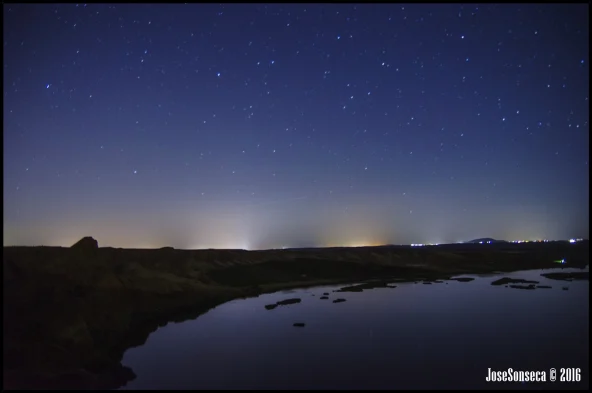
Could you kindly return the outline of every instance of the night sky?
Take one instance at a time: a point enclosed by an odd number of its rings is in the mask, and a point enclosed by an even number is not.
[[[483,237],[511,240],[589,237],[589,10],[587,4],[544,5],[324,4],[153,4],[104,4],[30,5],[4,4],[4,120],[4,245],[70,245],[83,236],[93,236],[101,246],[125,247],[232,248],[259,249],[264,248],[458,242]]]

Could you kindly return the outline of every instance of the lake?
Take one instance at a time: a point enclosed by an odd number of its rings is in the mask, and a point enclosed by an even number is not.
[[[121,363],[133,369],[138,377],[120,389],[403,389],[526,388],[587,389],[589,361],[589,282],[585,280],[564,281],[547,279],[540,273],[578,271],[582,269],[548,269],[480,276],[463,275],[457,277],[475,277],[471,282],[446,281],[429,285],[421,283],[393,283],[397,288],[379,288],[355,292],[333,293],[344,285],[318,287],[278,292],[247,299],[239,299],[220,305],[194,320],[168,324],[151,334],[144,346],[128,349]],[[509,367],[516,371],[545,371],[547,382],[486,382],[487,371],[507,371]],[[528,279],[553,288],[528,290],[490,284],[501,277]],[[551,367],[559,373],[561,368],[580,368],[581,382],[549,382]],[[278,306],[270,310],[264,307],[289,298],[301,298],[301,303]],[[329,293],[329,299],[319,299],[324,293]],[[294,327],[293,323],[304,323],[305,327]],[[332,303],[340,297],[346,302]]]

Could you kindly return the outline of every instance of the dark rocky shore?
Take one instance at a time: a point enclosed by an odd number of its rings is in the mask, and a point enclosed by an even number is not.
[[[150,333],[172,321],[178,322],[195,318],[215,306],[236,298],[253,296],[282,289],[328,284],[360,282],[378,278],[385,282],[418,281],[432,282],[462,274],[518,271],[529,269],[585,266],[589,258],[588,241],[572,244],[564,242],[508,244],[468,244],[421,247],[393,246],[348,248],[297,249],[257,251],[227,250],[126,249],[100,248],[93,238],[85,238],[71,248],[53,247],[3,247],[3,304],[4,308],[3,359],[4,389],[27,388],[60,389],[107,389],[120,387],[135,377],[133,371],[121,365],[121,360],[126,349],[144,344]],[[384,285],[349,286],[345,291],[356,291]],[[559,266],[552,261],[565,258],[566,263]]]

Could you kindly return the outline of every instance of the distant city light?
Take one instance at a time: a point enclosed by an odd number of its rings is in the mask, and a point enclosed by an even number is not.
[[[559,241],[557,240],[542,239],[539,239],[535,240],[514,240],[510,242],[514,243],[518,243],[541,242],[546,242]],[[585,239],[579,238],[573,238],[568,240],[570,244],[571,243],[572,244],[583,241]],[[564,240],[558,240],[561,241],[566,241]]]

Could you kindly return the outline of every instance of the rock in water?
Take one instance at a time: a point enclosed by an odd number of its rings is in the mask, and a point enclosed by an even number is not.
[[[93,238],[89,236],[85,237],[84,237],[73,245],[71,247],[72,249],[87,250],[94,250],[98,249],[98,241]]]
[[[305,323],[294,323],[293,326],[296,327],[304,327],[305,325]]]
[[[290,298],[292,299],[281,300],[283,301],[279,301],[275,304],[280,305],[288,305],[302,302],[300,298]]]
[[[460,282],[469,282],[474,280],[474,278],[470,277],[459,277],[457,278],[449,278],[449,280],[454,280]]]

